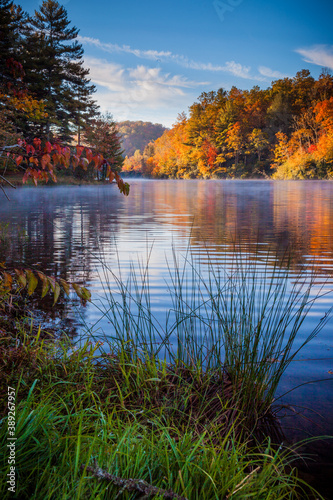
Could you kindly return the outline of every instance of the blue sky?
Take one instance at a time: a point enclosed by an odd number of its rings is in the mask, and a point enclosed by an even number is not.
[[[90,68],[90,78],[97,88],[95,97],[103,112],[110,111],[116,120],[143,120],[170,126],[176,121],[178,114],[188,109],[202,92],[216,90],[221,87],[228,90],[234,85],[242,89],[249,89],[256,85],[266,89],[273,80],[287,76],[293,77],[300,69],[309,69],[314,77],[318,77],[323,67],[333,69],[332,0],[276,0],[177,0],[160,1],[142,0],[65,0],[59,4],[65,5],[71,23],[80,29],[79,40],[83,45],[85,65]],[[40,0],[16,0],[31,15],[41,4]]]

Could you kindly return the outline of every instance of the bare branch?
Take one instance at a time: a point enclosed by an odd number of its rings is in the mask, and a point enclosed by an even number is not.
[[[16,189],[16,186],[14,185],[7,179],[0,174],[0,178],[7,183],[12,187],[15,189]]]
[[[105,471],[98,467],[96,461],[94,466],[89,466],[81,465],[81,469],[86,469],[86,471],[90,472],[96,477],[100,480],[104,480],[108,481],[121,488],[117,496],[126,490],[130,492],[136,491],[148,499],[149,497],[159,495],[166,499],[187,500],[187,498],[179,495],[175,493],[171,490],[165,490],[151,485],[145,481],[140,479],[125,479],[111,474]]]

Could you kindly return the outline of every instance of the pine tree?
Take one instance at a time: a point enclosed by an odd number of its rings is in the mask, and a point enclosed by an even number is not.
[[[70,26],[71,22],[67,19],[67,11],[55,0],[44,0],[39,11],[35,11],[35,15],[29,19],[29,29],[25,41],[25,56],[24,67],[26,71],[26,78],[29,89],[37,99],[44,99],[46,103],[47,118],[38,131],[38,135],[45,135],[49,138],[55,136],[64,141],[69,141],[71,137],[84,122],[96,113],[97,106],[91,98],[91,94],[96,90],[88,78],[89,70],[83,67],[83,47],[76,41],[79,29]]]
[[[20,131],[20,120],[22,113],[16,109],[15,100],[21,98],[26,95],[26,91],[23,80],[24,76],[24,70],[22,64],[21,51],[23,27],[27,17],[20,7],[16,7],[11,0],[0,0],[0,143],[5,145],[16,141],[17,135]]]
[[[8,0],[0,0],[0,72],[1,84],[4,84],[8,79],[12,78],[12,73],[9,61],[11,59],[17,59],[17,55],[15,50],[16,46],[16,36],[15,36],[17,28],[13,14],[14,7],[12,2]]]

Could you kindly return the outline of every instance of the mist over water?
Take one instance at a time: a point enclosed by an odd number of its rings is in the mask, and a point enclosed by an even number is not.
[[[130,274],[132,265],[137,271],[140,262],[142,270],[149,259],[150,288],[152,309],[158,320],[165,323],[165,311],[173,306],[167,287],[175,266],[174,255],[177,255],[178,265],[182,267],[190,252],[203,277],[207,271],[207,264],[226,269],[235,260],[235,249],[239,259],[255,260],[258,266],[269,267],[280,261],[287,251],[291,251],[289,278],[291,284],[300,270],[315,267],[318,286],[325,281],[324,290],[333,289],[333,183],[324,181],[214,181],[132,180],[129,198],[121,195],[114,186],[21,188],[10,191],[10,203],[3,197],[0,205],[1,261],[42,270],[46,273],[83,284],[90,289],[94,300],[103,300],[105,279],[113,286],[113,272],[125,282]],[[288,395],[287,402],[312,407],[325,415],[325,433],[333,433],[333,376],[328,372],[333,371],[333,323],[331,319],[323,330],[300,354],[290,367],[281,384],[281,393],[307,381],[329,379],[328,381],[308,384]],[[78,333],[86,324],[97,336],[112,335],[110,324],[93,305],[72,307],[68,302],[62,301],[60,316],[71,318]],[[300,331],[299,342],[307,335],[332,304],[332,295],[327,295],[316,303]],[[318,434],[324,433],[311,424],[306,424],[309,431]]]

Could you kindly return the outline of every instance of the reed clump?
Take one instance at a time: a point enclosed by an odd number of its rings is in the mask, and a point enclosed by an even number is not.
[[[113,283],[105,281],[107,300],[95,304],[109,320],[112,329],[104,339],[93,339],[93,334],[74,345],[73,341],[53,338],[40,330],[32,330],[22,318],[17,320],[14,330],[2,328],[0,342],[0,366],[2,373],[0,384],[1,423],[0,436],[0,493],[2,498],[12,498],[5,479],[8,472],[7,445],[7,387],[14,387],[16,392],[16,448],[17,498],[107,498],[136,498],[243,499],[323,498],[297,477],[297,471],[293,465],[296,455],[282,444],[282,436],[275,418],[274,395],[281,374],[302,346],[317,334],[326,319],[319,322],[315,330],[294,348],[294,340],[314,299],[309,286],[295,282],[291,287],[282,268],[277,269],[273,279],[264,286],[262,273],[254,269],[229,270],[227,277],[212,271],[203,277],[191,263],[189,273],[176,267],[168,288],[173,302],[164,326],[156,318],[150,302],[148,271],[143,267],[139,277],[133,273],[126,282],[114,276]]]

